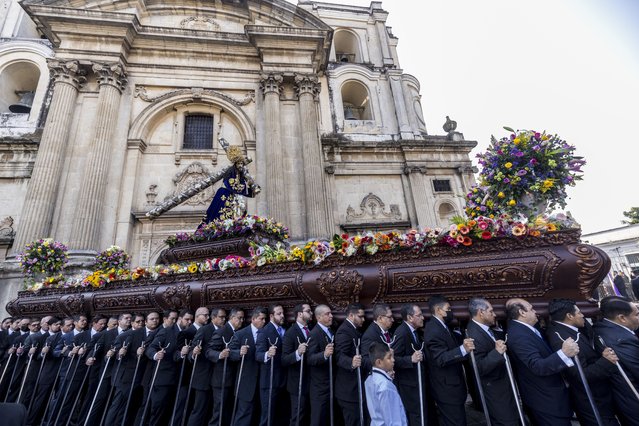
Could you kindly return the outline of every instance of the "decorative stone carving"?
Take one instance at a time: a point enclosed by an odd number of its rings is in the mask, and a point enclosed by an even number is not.
[[[82,87],[86,81],[86,70],[80,67],[79,62],[75,60],[65,61],[52,58],[47,59],[47,64],[49,68],[51,78],[56,82],[64,82],[70,84],[76,88]]]
[[[172,194],[166,197],[165,201],[191,187],[198,182],[199,182],[208,177],[211,173],[199,162],[194,162],[181,171],[177,173],[173,180],[173,182],[176,187]],[[212,199],[214,191],[213,187],[209,186],[209,187],[189,198],[184,201],[184,204],[194,206],[208,203]]]
[[[346,221],[348,222],[368,220],[379,221],[380,219],[397,220],[402,219],[398,204],[391,204],[389,213],[385,211],[385,205],[381,199],[372,193],[370,193],[366,196],[365,196],[360,204],[360,212],[356,213],[354,208],[349,205],[347,209]]]
[[[15,236],[15,231],[12,226],[14,222],[13,218],[10,215],[0,221],[0,240],[12,240]]]
[[[158,184],[154,184],[150,185],[146,193],[147,203],[148,206],[154,206],[158,204],[155,200],[158,194],[157,189]]]
[[[260,88],[264,95],[271,93],[275,93],[279,96],[282,91],[282,85],[283,79],[282,75],[276,74],[262,74],[260,82]]]
[[[295,89],[297,98],[304,94],[311,94],[316,101],[318,97],[321,90],[321,86],[316,75],[311,75],[295,74]]]
[[[255,97],[255,91],[250,91],[241,99],[237,99],[223,93],[211,89],[195,88],[176,89],[155,97],[148,96],[145,86],[136,85],[134,97],[137,97],[146,102],[154,103],[177,95],[186,94],[190,94],[195,99],[200,99],[204,95],[216,97],[227,101],[237,106],[245,106],[254,101]]]
[[[188,308],[191,302],[192,292],[191,288],[187,285],[183,283],[166,288],[162,294],[162,298],[164,302],[167,306],[171,308],[178,309]]]
[[[180,23],[180,27],[184,29],[200,30],[209,31],[220,31],[220,25],[212,19],[207,17],[198,16],[194,16],[182,20]]]
[[[101,311],[105,311],[117,309],[151,308],[155,307],[151,300],[151,296],[148,293],[144,294],[134,294],[132,295],[112,294],[94,297],[93,302],[95,310]]]
[[[126,75],[124,69],[121,64],[117,63],[106,64],[102,63],[94,63],[92,68],[97,77],[98,85],[111,85],[121,92],[126,85],[127,81]]]
[[[417,173],[426,174],[428,169],[424,166],[409,165],[405,165],[403,171],[405,175],[409,175],[412,173]]]
[[[319,291],[326,297],[329,305],[334,309],[345,310],[349,304],[354,303],[359,301],[359,295],[362,289],[364,281],[364,276],[355,270],[342,269],[322,273],[317,281]]]

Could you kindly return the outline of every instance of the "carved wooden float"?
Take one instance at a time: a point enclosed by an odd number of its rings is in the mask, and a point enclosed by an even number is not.
[[[503,315],[503,304],[509,297],[523,297],[530,301],[540,314],[545,314],[547,302],[556,296],[576,299],[581,310],[592,315],[598,307],[586,301],[610,268],[610,259],[601,249],[580,243],[580,232],[576,230],[545,233],[541,237],[504,238],[475,242],[469,247],[432,246],[421,253],[406,251],[380,253],[370,256],[356,256],[348,258],[332,255],[319,265],[303,265],[299,263],[271,264],[256,268],[164,276],[156,280],[146,279],[114,282],[101,289],[82,288],[44,289],[36,293],[23,291],[7,305],[7,311],[14,315],[41,316],[47,314],[56,314],[140,312],[177,308],[208,306],[248,308],[278,302],[288,309],[301,301],[313,305],[324,303],[332,307],[338,320],[344,317],[343,311],[349,302],[359,301],[368,309],[376,302],[389,303],[398,317],[401,304],[414,301],[424,308],[430,295],[441,294],[448,296],[458,318],[468,318],[467,302],[470,297],[483,296],[491,301],[499,315]]]

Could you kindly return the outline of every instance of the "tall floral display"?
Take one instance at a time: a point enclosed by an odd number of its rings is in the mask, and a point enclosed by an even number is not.
[[[62,272],[68,261],[67,246],[59,242],[52,239],[40,239],[26,245],[24,251],[18,255],[18,260],[28,285],[45,282],[52,284],[63,280]]]
[[[478,155],[481,171],[479,175],[479,183],[467,195],[466,215],[471,218],[483,216],[494,218],[503,213],[531,218],[544,213],[546,209],[564,208],[566,204],[566,187],[575,185],[576,181],[582,179],[582,166],[586,163],[583,158],[574,155],[575,147],[569,144],[556,135],[528,130],[515,131],[509,128],[504,128],[512,134],[497,140],[493,137],[490,145],[485,153]]]

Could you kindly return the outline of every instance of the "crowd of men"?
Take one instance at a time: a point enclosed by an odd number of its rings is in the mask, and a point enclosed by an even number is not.
[[[0,402],[18,403],[29,425],[235,425],[347,425],[424,425],[465,426],[468,391],[485,409],[492,425],[520,425],[522,420],[534,425],[569,426],[574,414],[582,425],[639,425],[639,341],[635,332],[639,327],[638,306],[621,296],[601,300],[602,320],[591,326],[572,299],[554,299],[548,306],[550,320],[546,329],[540,328],[534,307],[524,299],[511,299],[506,303],[507,337],[497,323],[492,304],[481,297],[469,300],[470,318],[463,336],[451,327],[455,319],[449,301],[434,295],[428,302],[431,318],[426,324],[420,306],[410,303],[401,308],[401,323],[396,324],[390,306],[381,303],[372,307],[373,320],[364,331],[365,307],[353,303],[346,310],[346,319],[335,329],[331,307],[300,304],[291,313],[295,321],[286,328],[284,308],[279,304],[253,310],[210,308],[140,314],[122,313],[115,317],[77,315],[72,318],[5,318],[0,333]]]

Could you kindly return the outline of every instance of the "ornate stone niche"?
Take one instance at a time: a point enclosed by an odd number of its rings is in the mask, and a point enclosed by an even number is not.
[[[356,212],[352,206],[348,206],[346,214],[346,223],[339,226],[345,231],[349,232],[367,230],[404,229],[410,227],[410,222],[403,220],[398,204],[391,204],[387,212],[385,204],[380,197],[372,193],[370,193],[363,198],[359,206],[359,212]]]

